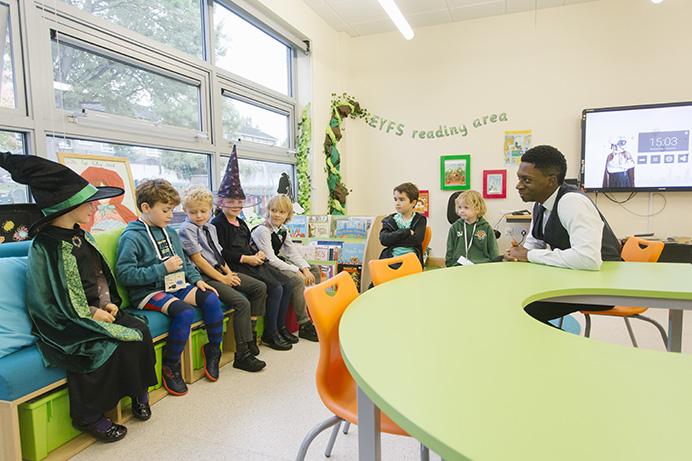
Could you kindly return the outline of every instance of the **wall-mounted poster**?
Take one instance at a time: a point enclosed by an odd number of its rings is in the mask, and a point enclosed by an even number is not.
[[[96,210],[92,215],[89,223],[81,225],[82,228],[92,233],[100,232],[125,227],[128,222],[137,219],[134,186],[128,158],[58,152],[57,155],[60,162],[73,170],[89,181],[93,186],[112,186],[119,187],[125,190],[124,195],[95,202]]]
[[[441,190],[466,190],[470,189],[470,154],[464,155],[440,156],[441,166]]]
[[[483,197],[491,199],[494,198],[506,198],[506,170],[483,170]]]
[[[429,217],[429,190],[419,190],[419,198],[413,210],[426,217]]]
[[[521,157],[525,152],[531,148],[532,142],[532,130],[519,130],[515,131],[506,131],[505,134],[504,146],[505,166],[517,166],[521,161]]]

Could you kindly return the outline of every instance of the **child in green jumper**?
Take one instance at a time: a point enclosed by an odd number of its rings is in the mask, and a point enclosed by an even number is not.
[[[462,192],[455,200],[457,213],[460,217],[451,227],[447,238],[446,266],[448,267],[489,262],[500,254],[493,228],[483,217],[487,210],[485,203],[480,193],[473,190]]]

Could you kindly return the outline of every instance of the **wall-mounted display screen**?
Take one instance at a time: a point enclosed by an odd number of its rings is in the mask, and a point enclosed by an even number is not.
[[[585,109],[582,114],[582,149],[581,180],[583,188],[588,191],[602,191],[615,192],[692,190],[692,162],[690,158],[690,132],[692,128],[692,102],[592,109]]]

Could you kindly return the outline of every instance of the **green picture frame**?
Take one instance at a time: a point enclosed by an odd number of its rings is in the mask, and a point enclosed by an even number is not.
[[[441,179],[440,188],[443,190],[470,190],[470,154],[456,155],[440,156]]]

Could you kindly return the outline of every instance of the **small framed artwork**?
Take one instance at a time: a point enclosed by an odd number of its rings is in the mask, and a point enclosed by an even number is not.
[[[466,190],[470,189],[470,154],[460,155],[440,156],[441,170],[441,190]]]
[[[483,170],[483,197],[488,199],[501,198],[506,198],[506,192],[507,170]]]
[[[127,223],[137,219],[137,210],[135,200],[135,188],[128,158],[61,152],[56,153],[60,162],[73,170],[95,186],[112,186],[119,187],[125,190],[124,195],[99,201],[95,204],[97,209],[92,215],[89,223],[81,225],[82,228],[92,233],[107,231],[112,229],[125,227]]]
[[[429,217],[429,190],[419,190],[419,198],[414,209],[414,211],[419,213],[426,217]]]

